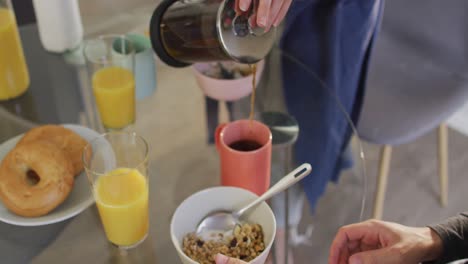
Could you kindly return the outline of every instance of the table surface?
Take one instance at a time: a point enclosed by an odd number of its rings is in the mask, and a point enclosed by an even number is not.
[[[224,103],[219,103],[219,109],[207,107],[206,100],[196,83],[190,68],[176,69],[168,67],[157,61],[157,88],[155,94],[138,102],[137,107],[137,121],[134,129],[149,141],[151,146],[150,159],[150,233],[148,239],[138,247],[123,254],[110,245],[106,239],[94,205],[77,216],[64,222],[38,227],[22,227],[0,223],[0,251],[3,263],[56,263],[66,259],[67,263],[178,263],[178,257],[170,239],[169,225],[172,214],[180,202],[194,192],[219,184],[219,160],[214,147],[207,142],[208,134],[207,121],[214,116],[222,121],[231,118],[246,118],[248,111],[248,97],[233,104],[229,115]],[[47,53],[42,49],[35,24],[21,28],[21,34],[31,77],[31,86],[26,94],[17,99],[0,103],[0,143],[39,124],[52,123],[75,123],[98,129],[92,103],[86,70],[77,52],[63,55]],[[352,172],[345,173],[339,183],[330,185],[318,205],[317,210],[311,218],[307,206],[303,206],[304,215],[300,226],[301,230],[310,224],[314,227],[309,244],[295,247],[292,251],[296,259],[308,260],[314,263],[326,263],[330,243],[339,226],[360,220],[362,207],[362,199],[365,195],[365,175],[361,169],[362,162],[358,159]],[[258,90],[257,111],[284,111],[279,74],[265,72]],[[304,69],[304,74],[310,75],[310,85],[320,89],[325,89],[312,73]],[[284,56],[280,51],[274,50],[272,57]],[[275,59],[270,59],[270,64],[275,65]]]

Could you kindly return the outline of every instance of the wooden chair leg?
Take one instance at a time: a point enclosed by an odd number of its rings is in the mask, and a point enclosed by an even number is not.
[[[438,150],[439,168],[440,190],[440,202],[443,207],[446,207],[448,203],[448,129],[446,124],[440,124],[438,131]]]
[[[381,152],[379,168],[377,186],[377,190],[376,188],[374,203],[373,218],[378,219],[382,219],[384,202],[387,183],[390,163],[391,159],[392,147],[389,145],[385,145],[381,148]]]

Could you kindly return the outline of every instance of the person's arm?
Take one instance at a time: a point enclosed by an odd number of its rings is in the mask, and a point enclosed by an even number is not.
[[[364,222],[341,227],[331,246],[329,260],[328,264],[389,264],[412,263],[418,263],[437,259],[441,255],[442,249],[442,242],[436,233],[427,227],[419,228],[403,226],[399,224],[374,220],[369,220]]]
[[[448,219],[442,223],[428,226],[442,239],[443,249],[442,254],[440,258],[435,263],[447,263],[459,259],[468,258],[468,211],[457,216]]]

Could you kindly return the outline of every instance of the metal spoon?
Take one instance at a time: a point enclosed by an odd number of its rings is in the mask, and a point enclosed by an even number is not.
[[[211,232],[227,232],[233,230],[234,228],[239,222],[240,217],[246,212],[268,199],[290,187],[311,173],[312,169],[311,164],[304,163],[285,176],[261,196],[242,208],[234,212],[226,210],[222,210],[211,213],[204,218],[202,220],[198,225],[196,231],[197,235],[201,235],[204,231]]]

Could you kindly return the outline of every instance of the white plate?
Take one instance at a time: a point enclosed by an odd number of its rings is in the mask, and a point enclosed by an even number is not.
[[[30,218],[19,216],[11,212],[0,202],[0,221],[14,225],[25,226],[37,226],[50,224],[62,221],[70,218],[80,213],[94,203],[94,199],[92,195],[89,183],[84,171],[82,171],[80,175],[76,176],[73,189],[70,194],[64,202],[48,214],[43,216]],[[64,127],[70,129],[88,141],[88,142],[99,135],[98,133],[88,128],[76,125],[64,125]],[[12,150],[23,135],[20,135],[7,141],[0,145],[0,161]]]

